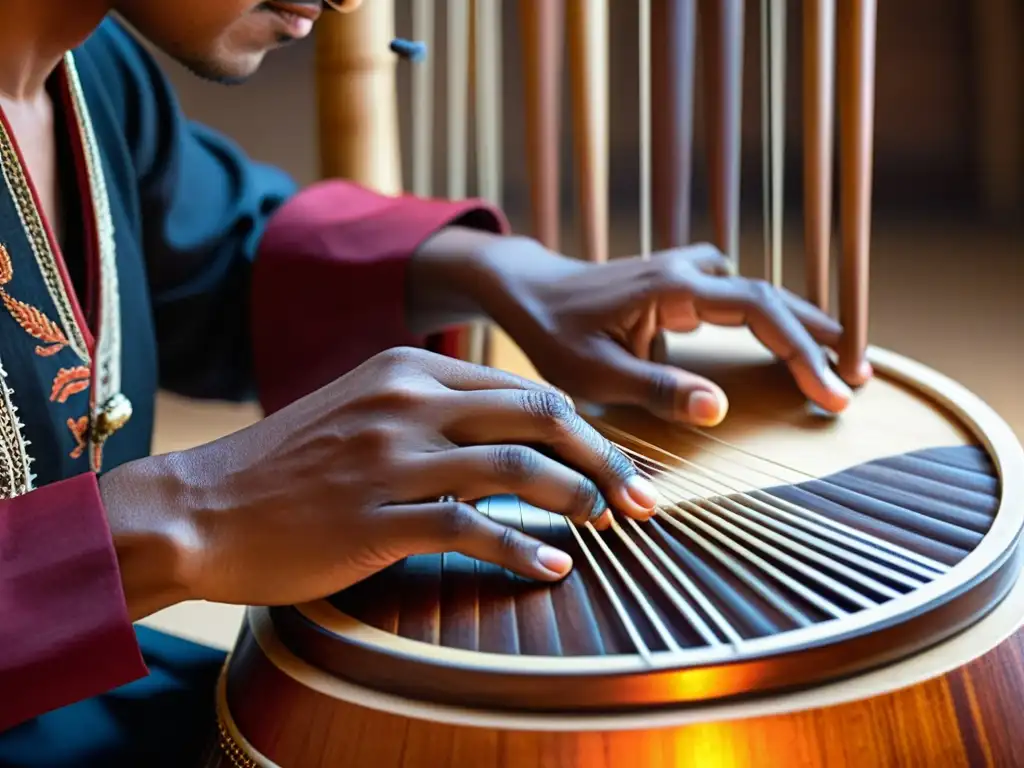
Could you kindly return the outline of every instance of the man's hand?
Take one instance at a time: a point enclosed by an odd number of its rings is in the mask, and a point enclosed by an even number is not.
[[[111,471],[101,485],[119,555],[129,604],[136,617],[186,596],[221,602],[257,604],[294,603],[327,596],[411,554],[455,551],[497,564],[536,580],[557,580],[571,568],[570,556],[492,521],[464,501],[510,492],[537,506],[604,529],[610,521],[608,508],[643,521],[653,513],[655,490],[620,452],[580,418],[562,393],[517,377],[417,350],[402,349],[380,354],[341,379],[242,431],[205,446],[170,456],[147,459]],[[162,540],[175,545],[149,548],[161,557],[145,558],[145,542]]]
[[[648,260],[618,258],[600,266],[552,253],[531,239],[449,231],[436,235],[414,259],[430,298],[426,306],[474,307],[500,325],[516,342],[546,380],[572,396],[598,404],[638,405],[666,419],[708,426],[721,422],[728,408],[725,394],[716,384],[704,378],[651,360],[651,346],[660,331],[693,331],[702,323],[749,327],[756,337],[788,366],[798,386],[810,401],[831,412],[843,411],[852,396],[848,385],[862,385],[872,374],[869,364],[841,379],[832,371],[825,349],[837,346],[843,329],[826,314],[788,291],[776,289],[766,282],[729,275],[727,258],[710,245],[699,245],[655,254]],[[453,296],[441,297],[441,284]]]

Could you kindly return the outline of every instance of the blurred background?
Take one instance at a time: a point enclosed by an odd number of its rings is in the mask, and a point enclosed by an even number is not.
[[[1024,437],[1024,344],[1020,341],[1024,320],[1024,5],[1018,0],[901,0],[878,3],[878,18],[872,279],[872,342],[914,357],[961,381],[992,404]],[[302,184],[318,179],[315,41],[308,40],[271,55],[258,75],[243,86],[229,87],[205,83],[163,58],[187,114],[230,135],[256,158],[285,168]],[[636,100],[639,54],[636,4],[613,1],[611,15],[611,203],[613,256],[638,251],[638,126]],[[763,261],[761,198],[760,3],[747,3],[743,119],[743,231],[740,261],[743,272],[755,275]],[[517,4],[509,0],[492,0],[502,4],[503,204],[517,230],[530,231],[522,106],[522,81]],[[787,285],[800,291],[802,230],[801,3],[790,0],[788,20],[785,265]],[[245,423],[257,415],[251,409],[162,399],[158,450],[180,447]],[[445,0],[438,0],[435,50],[435,194],[442,194],[445,159]],[[563,169],[564,251],[577,249],[569,103],[563,113]],[[699,71],[696,115],[695,238],[709,237]],[[409,175],[409,64],[398,67],[406,182]],[[410,3],[397,1],[397,34],[411,34]],[[473,160],[470,156],[470,193],[474,192]]]

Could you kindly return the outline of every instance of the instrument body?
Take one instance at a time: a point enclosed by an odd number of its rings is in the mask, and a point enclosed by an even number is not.
[[[838,420],[809,412],[789,374],[743,331],[706,329],[667,341],[670,360],[719,382],[731,400],[730,416],[709,438],[684,440],[666,425],[628,411],[592,415],[646,471],[661,472],[669,502],[645,538],[628,524],[600,536],[521,510],[523,527],[567,541],[577,563],[574,575],[556,587],[530,585],[489,567],[445,555],[411,560],[328,601],[274,609],[251,609],[217,691],[221,735],[208,754],[208,766],[569,767],[1008,765],[1024,764],[1024,748],[1014,736],[1024,725],[1024,640],[1016,633],[1024,613],[1019,544],[1024,511],[1024,453],[1005,423],[969,392],[927,368],[881,350],[867,350],[878,375]],[[842,219],[839,310],[846,328],[839,367],[855,371],[866,343],[874,66],[875,0],[809,0],[803,9],[807,297],[822,307],[829,305],[833,208]],[[703,122],[708,125],[712,240],[738,260],[744,4],[697,0],[640,0],[641,50],[652,47],[660,64],[641,71],[640,103],[653,96],[653,152],[641,158],[641,219],[652,215],[658,248],[689,241],[696,50],[703,56]],[[609,4],[600,0],[588,14],[577,1],[519,0],[525,52],[525,117],[536,236],[552,249],[559,243],[561,43],[567,48],[584,259],[603,261],[608,254]],[[394,34],[393,3],[377,0],[321,29],[324,170],[390,192],[400,187],[393,64],[377,56]],[[782,90],[785,15],[778,11],[765,36],[766,189],[766,273],[781,280]],[[466,136],[467,89],[498,78],[479,45],[471,76],[468,50],[448,40],[447,194],[466,192]],[[445,3],[449,33],[491,40],[496,15],[481,16],[470,0]],[[414,148],[433,147],[430,78],[421,69],[412,80]],[[498,117],[478,112],[479,189],[500,189],[494,167]],[[537,374],[506,335],[491,332],[484,361],[528,377]],[[431,195],[431,152],[413,156],[413,188]],[[834,133],[839,133],[840,205],[831,202]],[[427,4],[417,1],[412,12],[426,38],[434,35]],[[739,570],[727,568],[708,542],[727,552]],[[480,360],[479,342],[466,355]],[[760,462],[754,474],[742,457]]]
[[[819,644],[792,641],[804,629],[784,629],[763,639],[771,648],[748,663],[708,665],[687,661],[659,676],[644,673],[595,685],[601,663],[626,664],[636,656],[624,645],[590,658],[568,650],[574,630],[582,643],[585,627],[572,621],[559,623],[564,669],[594,664],[572,681],[549,686],[509,684],[531,663],[544,663],[543,632],[536,626],[540,589],[523,589],[516,597],[519,646],[490,648],[478,655],[499,672],[486,680],[451,667],[443,651],[466,641],[460,620],[475,614],[478,647],[502,636],[504,595],[462,570],[447,570],[434,591],[415,569],[369,585],[367,601],[333,601],[282,609],[252,609],[223,679],[221,709],[227,744],[240,745],[254,765],[494,766],[515,763],[566,766],[606,766],[686,764],[771,765],[969,765],[982,753],[1007,761],[1020,747],[1000,736],[1018,708],[1009,704],[1024,683],[1024,667],[1015,667],[1023,650],[1018,636],[961,670],[955,668],[998,644],[1017,627],[1024,610],[1017,542],[1023,515],[1024,456],[1006,425],[972,395],[936,373],[883,351],[871,351],[879,374],[842,419],[825,421],[807,410],[794,386],[746,332],[711,330],[673,340],[669,350],[692,369],[716,374],[732,397],[733,413],[720,434],[731,445],[756,455],[767,440],[780,467],[802,464],[816,477],[844,477],[835,471],[865,465],[894,452],[929,456],[927,448],[951,451],[944,460],[983,453],[993,460],[988,473],[971,470],[962,478],[973,492],[948,479],[949,497],[993,492],[992,526],[937,584],[938,604],[898,615],[891,626],[849,633],[857,613],[810,628],[828,630]],[[340,604],[372,623],[391,622],[392,636],[414,652],[387,657],[398,646],[352,655],[352,642],[376,638],[341,618]],[[603,418],[682,455],[679,438],[667,427],[633,413]],[[920,478],[900,488],[898,466],[888,487],[913,507]],[[687,454],[708,468],[715,459],[705,442]],[[962,582],[957,574],[974,556],[978,571]],[[880,426],[898,422],[900,431],[879,442]],[[958,594],[971,604],[950,619]],[[635,563],[622,560],[638,580],[644,575]],[[563,594],[560,616],[573,612]],[[709,562],[706,551],[695,545],[691,552]],[[737,619],[732,623],[747,636],[750,628]],[[719,467],[730,466],[717,446]],[[780,441],[779,431],[801,433]],[[878,615],[884,604],[862,613]]]

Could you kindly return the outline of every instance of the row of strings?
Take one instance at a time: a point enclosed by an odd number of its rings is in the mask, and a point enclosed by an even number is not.
[[[637,0],[639,62],[637,96],[640,157],[640,255],[647,259],[654,248],[679,247],[689,242],[697,41],[702,43],[711,200],[715,244],[739,267],[741,117],[745,3],[741,0]],[[875,0],[803,0],[802,10],[806,296],[827,309],[832,242],[833,114],[838,103],[840,118],[841,235],[840,319],[847,330],[839,358],[859,362],[866,349],[871,168],[874,95]],[[609,256],[609,0],[517,0],[525,89],[524,118],[535,236],[550,249],[560,248],[560,130],[562,57],[567,48],[584,258],[602,262]],[[503,118],[503,4],[489,0],[412,0],[412,35],[434,47],[438,8],[443,8],[446,31],[446,197],[466,197],[469,111],[474,106],[477,194],[501,205],[503,132],[521,127]],[[777,286],[782,282],[787,2],[760,0],[765,277]],[[430,56],[412,71],[412,192],[432,195],[435,75]],[[484,331],[480,328],[469,356],[484,363]]]
[[[785,479],[744,459],[727,458],[736,468],[730,472],[695,463],[600,421],[597,425],[633,462],[638,471],[654,483],[661,498],[654,521],[673,532],[704,559],[715,561],[798,628],[804,627],[874,607],[912,591],[948,572],[953,566],[840,521],[810,507],[766,492],[743,492],[752,472],[786,484]],[[609,533],[601,534],[589,524],[582,528],[567,526],[603,593],[639,655],[650,662],[653,654],[624,599],[630,597],[667,651],[677,653],[683,650],[656,605],[659,601],[641,586],[636,576],[639,569],[708,647],[730,646],[739,653],[746,640],[704,588],[682,569],[676,555],[644,529],[649,525],[628,519],[614,520]],[[977,492],[974,532],[980,537],[991,522],[995,498]],[[630,557],[625,560],[608,545],[607,535],[617,539]],[[710,439],[698,429],[691,432],[697,440]],[[801,603],[814,607],[815,616],[800,607]],[[919,482],[933,482],[936,491],[942,483],[919,477]],[[921,514],[908,509],[901,512],[911,518]],[[833,485],[827,478],[817,483]]]

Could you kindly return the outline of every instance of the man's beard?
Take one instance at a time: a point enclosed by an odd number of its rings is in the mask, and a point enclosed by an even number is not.
[[[248,81],[253,73],[241,74],[235,74],[216,64],[206,61],[201,61],[178,59],[179,63],[196,76],[208,82],[226,86],[235,86],[240,85]]]

